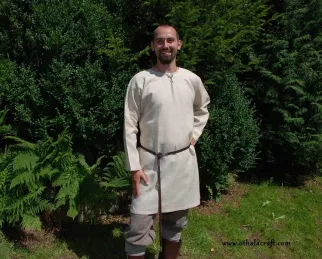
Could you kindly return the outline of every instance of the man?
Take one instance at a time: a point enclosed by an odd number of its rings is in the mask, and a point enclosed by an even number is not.
[[[160,25],[154,32],[151,47],[157,58],[157,64],[149,70],[139,72],[130,81],[125,99],[124,122],[124,140],[126,156],[127,169],[131,171],[133,191],[130,226],[125,232],[125,250],[129,258],[140,259],[144,257],[146,247],[153,242],[155,235],[153,228],[153,221],[158,210],[158,169],[160,173],[161,183],[162,216],[163,258],[170,259],[178,257],[182,230],[187,224],[188,209],[200,205],[199,178],[197,160],[194,146],[201,134],[209,116],[207,106],[210,100],[200,78],[193,73],[185,69],[177,67],[176,62],[177,51],[181,49],[182,43],[177,32],[171,25]],[[155,155],[160,152],[164,154],[171,152],[171,154],[163,157],[159,160],[160,164],[160,171],[158,165],[158,159]],[[140,145],[137,149],[137,135],[140,130]]]

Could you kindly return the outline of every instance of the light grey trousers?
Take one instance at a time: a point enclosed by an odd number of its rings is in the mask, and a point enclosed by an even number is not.
[[[153,228],[153,224],[156,214],[146,215],[131,214],[130,224],[127,228],[124,233],[125,241],[125,252],[129,255],[135,255],[137,256],[145,254],[146,247],[154,241],[155,237],[155,232]],[[183,229],[188,223],[187,215],[189,210],[183,210],[167,213],[162,213],[162,235],[165,239],[173,241],[179,241],[181,238],[181,233]]]

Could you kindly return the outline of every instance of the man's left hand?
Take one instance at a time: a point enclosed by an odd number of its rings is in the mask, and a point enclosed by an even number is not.
[[[196,140],[192,139],[191,138],[190,144],[194,146],[195,146],[196,142]]]

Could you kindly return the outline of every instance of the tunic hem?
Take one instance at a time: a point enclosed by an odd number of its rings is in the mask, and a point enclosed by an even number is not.
[[[200,199],[199,201],[190,205],[183,207],[169,208],[171,209],[162,210],[162,213],[167,213],[171,212],[184,210],[193,208],[198,206],[199,204],[200,206]],[[130,213],[134,214],[143,215],[157,214],[159,212],[157,211],[138,211],[131,208]]]

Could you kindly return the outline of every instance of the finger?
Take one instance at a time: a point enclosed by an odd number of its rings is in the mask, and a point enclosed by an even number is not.
[[[143,171],[141,175],[141,176],[143,180],[145,183],[146,184],[147,184],[148,186],[149,182],[145,174],[144,173]]]
[[[135,186],[136,197],[139,197],[140,193],[140,185],[138,181]]]

